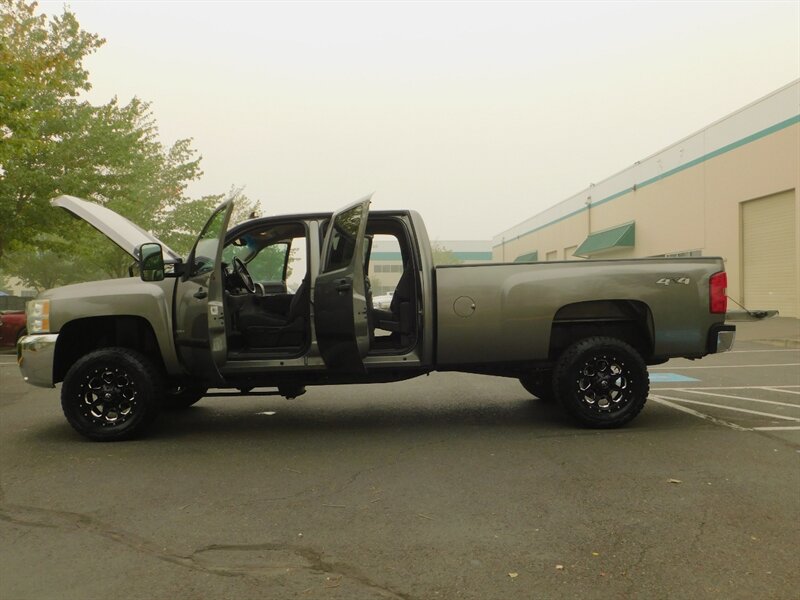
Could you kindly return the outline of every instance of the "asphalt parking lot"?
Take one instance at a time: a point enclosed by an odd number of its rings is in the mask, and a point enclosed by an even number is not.
[[[796,598],[800,584],[800,327],[796,319],[741,327],[735,352],[695,361],[674,361],[651,369],[651,397],[643,413],[628,428],[601,432],[574,428],[554,405],[531,399],[515,380],[444,373],[392,385],[315,388],[293,402],[274,397],[207,398],[187,412],[162,415],[149,437],[116,445],[89,443],[72,432],[60,413],[57,390],[36,389],[21,382],[11,355],[0,355],[0,599],[7,600],[138,598],[266,598],[399,599],[460,598]]]
[[[800,326],[795,319],[776,319],[771,322],[738,324],[737,342],[733,351],[725,354],[707,357],[700,361],[674,360],[664,365],[650,368],[651,384],[650,400],[722,426],[741,431],[769,432],[794,443],[800,443],[800,340]]]

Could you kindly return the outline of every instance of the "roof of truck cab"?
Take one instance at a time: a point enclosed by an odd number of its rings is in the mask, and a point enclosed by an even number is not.
[[[304,213],[280,215],[274,215],[259,217],[238,223],[229,229],[228,235],[257,225],[268,224],[272,222],[280,222],[296,220],[301,221],[311,221],[315,220],[320,221],[330,219],[334,213],[332,212],[317,212],[313,213]],[[387,210],[369,211],[368,218],[377,216],[382,217],[404,215],[410,214],[411,210],[405,209],[403,210]]]

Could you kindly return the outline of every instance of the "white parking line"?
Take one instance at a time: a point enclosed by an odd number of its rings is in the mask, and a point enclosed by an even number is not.
[[[800,422],[800,418],[798,418],[775,414],[735,407],[691,400],[666,396],[660,396],[669,400],[697,405],[706,406],[720,409],[751,414],[760,416],[764,416],[781,420]]]
[[[710,396],[743,400],[759,403],[763,403],[789,407],[793,408],[800,409],[800,405],[796,404],[774,401],[753,398],[740,396],[708,392],[689,388],[685,388],[683,391],[695,394],[700,394]]]
[[[774,386],[769,386],[771,387],[761,387],[758,389],[781,392],[792,394],[800,395],[800,391],[789,390],[787,389],[782,389],[778,387]],[[788,387],[798,387],[796,386],[785,386]]]
[[[758,431],[789,431],[800,430],[800,426],[786,426],[784,427],[778,426],[774,427],[756,427],[751,429]]]
[[[786,391],[790,393],[800,393],[782,389],[783,388],[800,388],[800,385],[779,385],[777,386],[771,386],[767,387],[761,386],[705,386],[688,388],[690,387],[664,387],[652,388],[654,389],[672,391],[682,391],[690,389],[715,390],[740,390],[763,389],[773,389],[776,391]]]
[[[649,367],[650,370],[676,370],[699,369],[713,369],[728,368],[771,367],[786,367],[791,366],[795,367],[800,366],[800,363],[781,363],[779,364],[761,364],[739,365],[720,365],[698,366],[675,366],[653,367]]]
[[[761,353],[784,352],[800,352],[800,348],[795,349],[785,349],[763,350],[738,350],[730,351],[729,353]]]
[[[673,398],[651,395],[649,398],[659,403],[674,409],[729,428],[739,431],[750,431],[750,429],[743,427],[731,422],[708,415],[692,409],[670,401],[668,400],[673,400]]]

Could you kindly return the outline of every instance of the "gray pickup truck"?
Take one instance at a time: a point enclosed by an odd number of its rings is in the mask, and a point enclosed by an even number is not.
[[[70,425],[92,440],[121,440],[141,433],[163,408],[187,408],[214,388],[253,394],[269,386],[290,399],[303,393],[307,385],[395,382],[435,371],[459,371],[518,378],[527,391],[542,399],[557,399],[578,424],[606,429],[628,423],[643,409],[649,390],[648,366],[676,357],[697,358],[732,348],[736,327],[726,324],[726,278],[722,258],[653,259],[435,266],[426,229],[420,215],[413,211],[368,211],[369,197],[335,212],[257,218],[227,229],[234,203],[226,201],[212,214],[188,257],[182,258],[145,231],[103,206],[63,195],[51,201],[99,229],[134,258],[131,277],[66,286],[46,291],[27,305],[28,334],[18,342],[18,362],[25,381],[49,388],[62,381],[61,406]],[[374,239],[390,239],[400,250],[402,269],[388,308],[374,308],[368,275]]]

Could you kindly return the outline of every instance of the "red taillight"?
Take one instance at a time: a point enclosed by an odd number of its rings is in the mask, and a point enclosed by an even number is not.
[[[710,312],[716,314],[723,314],[727,312],[727,296],[726,292],[727,284],[727,276],[725,272],[718,272],[711,276],[709,283],[709,292]]]

